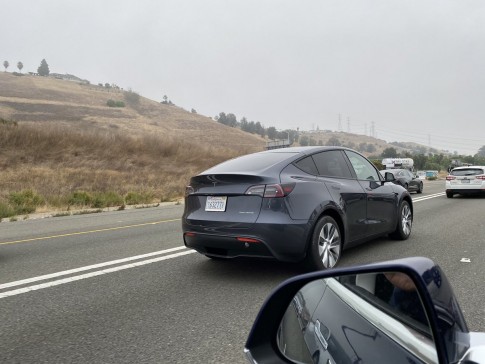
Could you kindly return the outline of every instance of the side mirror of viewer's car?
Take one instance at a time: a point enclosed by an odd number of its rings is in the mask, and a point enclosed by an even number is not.
[[[309,273],[285,281],[269,296],[260,311],[248,338],[245,349],[246,356],[251,363],[415,363],[485,363],[485,333],[470,333],[448,280],[438,265],[426,258],[408,258],[364,266]]]

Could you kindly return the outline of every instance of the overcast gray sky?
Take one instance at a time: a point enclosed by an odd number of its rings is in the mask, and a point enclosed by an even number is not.
[[[73,74],[94,83],[114,83],[126,89],[130,88],[148,98],[161,102],[164,94],[178,106],[212,117],[222,111],[262,123],[265,127],[338,130],[340,116],[342,130],[368,135],[374,122],[376,136],[387,141],[409,141],[474,155],[485,142],[485,1],[481,0],[353,0],[153,0],[100,0],[94,1],[42,0],[2,1],[0,29],[0,61],[9,60],[9,72],[15,71],[17,62],[23,61],[24,72],[36,71],[42,59],[46,59],[52,72]]]

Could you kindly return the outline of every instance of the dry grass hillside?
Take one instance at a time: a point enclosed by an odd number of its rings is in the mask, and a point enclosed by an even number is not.
[[[62,209],[73,206],[101,207],[129,203],[144,203],[172,200],[180,197],[190,176],[226,159],[250,152],[264,150],[265,139],[220,124],[207,117],[188,112],[176,106],[163,104],[121,91],[69,81],[29,75],[17,76],[7,73],[0,73],[0,166],[0,217],[42,210]],[[108,99],[125,102],[125,107],[107,107]]]
[[[29,75],[20,77],[7,73],[0,73],[0,118],[38,125],[43,124],[54,124],[58,126],[67,126],[72,130],[88,131],[93,130],[118,130],[131,135],[159,135],[165,137],[179,137],[189,142],[195,140],[199,144],[215,145],[232,149],[248,148],[252,150],[264,148],[264,140],[254,135],[221,125],[210,118],[186,111],[176,106],[163,104],[141,97],[138,102],[127,102],[123,91],[69,81]],[[122,108],[107,107],[108,99],[124,101],[127,106]]]

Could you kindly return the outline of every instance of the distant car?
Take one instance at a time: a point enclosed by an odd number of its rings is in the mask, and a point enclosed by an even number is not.
[[[396,180],[394,183],[398,184],[402,186],[410,192],[423,193],[423,181],[416,175],[406,169],[388,169],[380,171],[383,176],[387,171],[393,174]]]
[[[293,147],[266,151],[247,155],[224,162],[193,177],[186,189],[185,206],[182,219],[183,237],[185,245],[211,258],[260,257],[292,262],[305,260],[309,267],[317,269],[331,268],[337,264],[343,250],[376,237],[388,234],[397,239],[406,240],[412,231],[413,209],[411,197],[405,189],[390,182],[395,181],[390,173],[384,178],[370,161],[355,151],[341,147]]]
[[[452,198],[456,194],[485,194],[485,166],[465,166],[463,167],[457,167],[452,170],[446,178],[446,194],[448,198]]]

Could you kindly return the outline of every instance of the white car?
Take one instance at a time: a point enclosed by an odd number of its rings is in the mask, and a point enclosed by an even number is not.
[[[474,194],[485,193],[485,166],[466,166],[464,167],[460,167],[454,168],[446,178],[446,194],[448,198],[452,198],[454,194]]]

